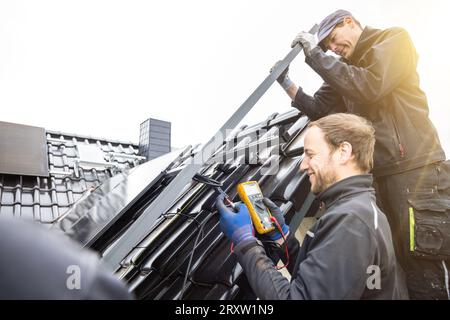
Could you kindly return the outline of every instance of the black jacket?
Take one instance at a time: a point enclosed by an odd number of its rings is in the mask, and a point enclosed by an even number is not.
[[[298,252],[296,273],[292,274],[291,283],[276,270],[272,261],[266,254],[261,244],[255,240],[240,243],[235,249],[239,262],[244,269],[249,282],[257,296],[262,299],[337,299],[407,299],[408,295],[402,272],[395,257],[389,225],[385,216],[376,205],[371,175],[360,175],[341,180],[326,190],[318,197],[325,204],[325,211],[308,233]],[[371,277],[379,271],[379,288]]]
[[[98,256],[93,252],[80,246],[76,243],[62,235],[57,235],[35,223],[6,218],[0,218],[0,300],[23,299],[53,300],[92,299],[133,299],[125,285],[100,263]]]
[[[428,116],[429,112],[426,95],[419,87],[419,77],[416,71],[418,56],[409,35],[404,29],[396,28],[381,30],[366,27],[363,31],[350,62],[327,55],[318,47],[313,49],[305,61],[326,81],[313,97],[309,96],[300,88],[292,105],[304,113],[313,120],[334,112],[348,112],[360,115],[371,121],[376,131],[376,140],[373,175],[378,176],[389,175],[413,169],[446,159],[435,129]]]

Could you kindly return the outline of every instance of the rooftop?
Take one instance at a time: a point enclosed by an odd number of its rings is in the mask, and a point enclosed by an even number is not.
[[[123,142],[58,132],[45,131],[49,176],[45,177],[13,174],[0,174],[0,215],[4,215],[34,220],[46,224],[52,223],[67,212],[70,208],[87,194],[112,177],[133,167],[142,162],[143,158],[138,156],[138,146],[130,142]],[[96,157],[96,161],[89,161]]]

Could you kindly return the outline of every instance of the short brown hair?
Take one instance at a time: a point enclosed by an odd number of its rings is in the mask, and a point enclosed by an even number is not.
[[[375,142],[375,131],[370,121],[353,114],[337,113],[322,118],[309,124],[307,128],[315,126],[319,128],[323,132],[325,140],[331,148],[332,150],[336,150],[343,142],[347,142],[352,145],[352,152],[355,156],[356,162],[359,168],[364,172],[369,173],[373,168],[373,157]]]

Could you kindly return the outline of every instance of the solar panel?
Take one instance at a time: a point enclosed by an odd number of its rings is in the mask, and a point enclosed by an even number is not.
[[[7,174],[48,177],[49,175],[47,146],[46,133],[44,128],[23,125],[5,122],[0,122],[0,173]]]

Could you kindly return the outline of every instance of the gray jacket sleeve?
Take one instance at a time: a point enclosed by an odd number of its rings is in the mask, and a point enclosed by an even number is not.
[[[346,108],[343,100],[341,95],[338,93],[330,86],[325,82],[316,92],[313,97],[308,95],[309,94],[304,93],[303,88],[299,87],[295,98],[291,105],[299,110],[309,118],[313,121],[332,113],[342,112],[346,112]]]
[[[374,261],[376,249],[375,239],[369,228],[358,218],[353,215],[339,214],[341,215],[332,214],[321,218],[313,229],[314,238],[305,240],[299,254],[304,257],[290,283],[275,267],[273,263],[266,255],[263,247],[255,241],[239,244],[235,249],[239,262],[244,269],[249,282],[256,295],[261,299],[276,300],[282,300],[291,299],[295,300],[318,299],[359,299],[366,288],[366,281],[369,276],[367,271]]]

